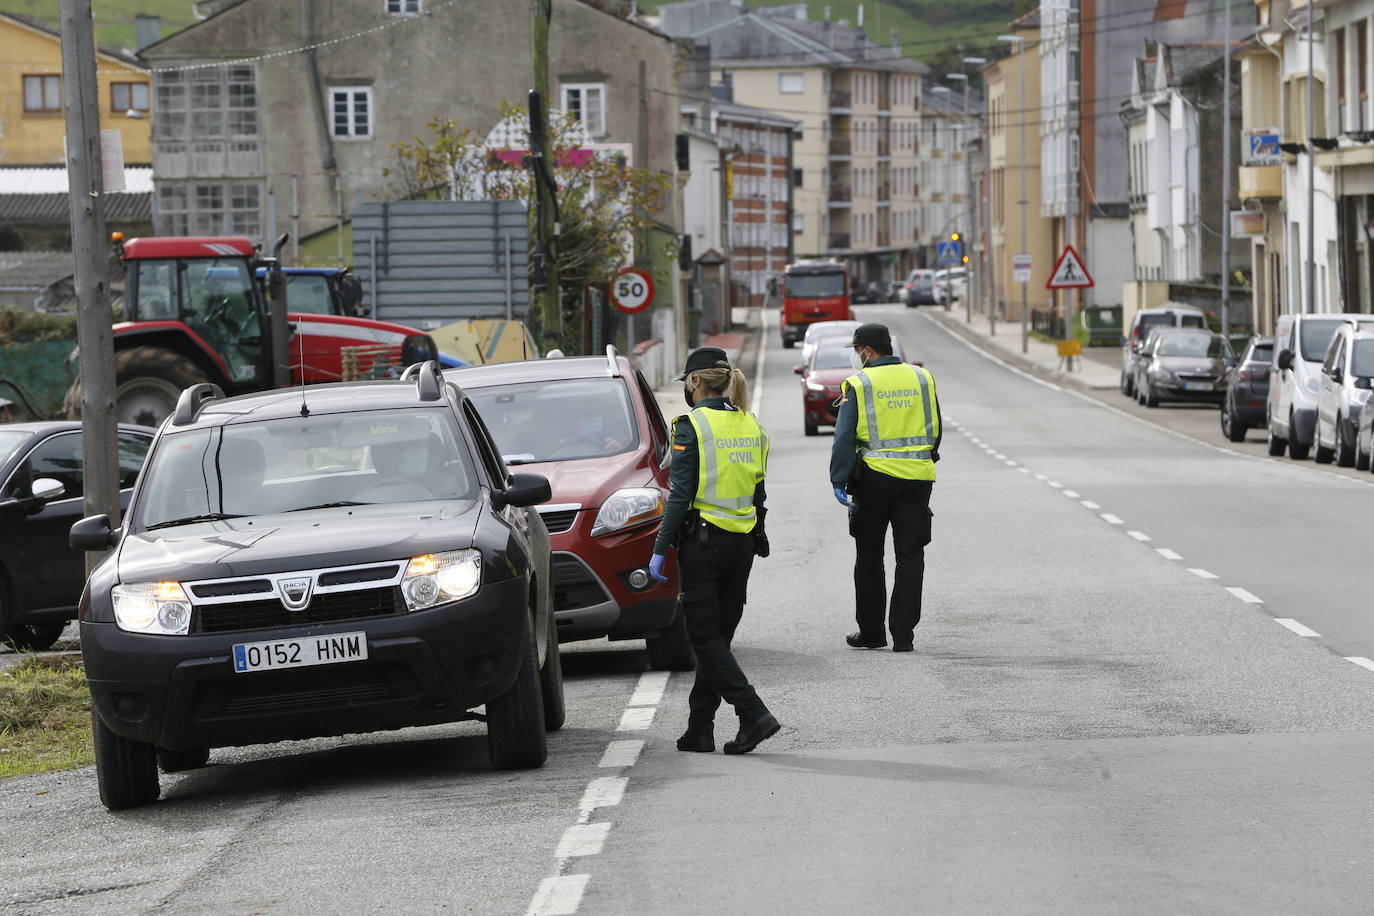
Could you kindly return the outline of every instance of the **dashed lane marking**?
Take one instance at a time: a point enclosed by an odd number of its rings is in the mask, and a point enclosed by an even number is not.
[[[1103,513],[1099,516],[1105,521],[1112,525],[1120,525],[1124,524],[1124,521],[1116,515],[1109,513]]]
[[[1366,657],[1345,657],[1346,660],[1370,671],[1374,671],[1374,661]]]
[[[612,741],[606,749],[598,765],[599,768],[624,768],[632,766],[636,763],[645,743],[644,740],[630,739]]]
[[[660,703],[670,676],[670,672],[646,672],[641,675],[636,688],[629,701],[628,705],[632,707],[649,706],[655,706]]]
[[[1167,560],[1176,561],[1181,560],[1183,556],[1168,548],[1156,548],[1156,552],[1161,556]]]
[[[1226,587],[1226,590],[1234,596],[1247,604],[1264,604],[1263,600],[1241,587]]]
[[[656,709],[656,705],[646,707],[630,707],[624,710],[617,731],[643,731],[649,729],[652,724]]]
[[[1071,499],[1075,499],[1079,498],[1080,494],[1072,490],[1066,489],[1061,491],[1062,495]]]
[[[1036,384],[1054,391],[1064,391],[1061,387],[1011,365],[1005,361],[965,339],[960,335],[932,320],[927,318],[930,323],[944,330],[946,334],[975,353],[1014,374],[1024,378]]]
[[[1214,580],[1220,577],[1214,574],[1213,574],[1205,569],[1199,568],[1188,568],[1187,571],[1205,580]]]
[[[579,804],[579,810],[585,814],[602,807],[614,807],[622,801],[628,778],[623,776],[604,776],[591,779]]]
[[[1101,506],[1093,501],[1084,499],[1079,502],[1083,507],[1093,511],[1099,510]]]
[[[1048,486],[1054,489],[1063,489],[1063,484],[1057,481],[1050,480],[1046,482]]]
[[[1018,471],[1022,473],[1027,473],[1028,475],[1032,471],[1026,467],[1022,466],[1018,467]]]
[[[1048,476],[1044,474],[1034,474],[1034,479],[1038,481],[1044,481],[1048,480]]]
[[[612,825],[609,821],[585,824],[576,824],[568,828],[561,838],[555,855],[559,858],[581,857],[600,854]]]
[[[1138,530],[1129,530],[1125,533],[1130,537],[1140,542],[1148,542],[1152,540],[1150,536]]]
[[[577,875],[558,875],[543,880],[527,912],[527,916],[571,916],[577,912],[590,877],[587,873]]]
[[[1294,619],[1290,618],[1275,618],[1275,622],[1283,626],[1297,635],[1306,638],[1316,638],[1321,635]]]

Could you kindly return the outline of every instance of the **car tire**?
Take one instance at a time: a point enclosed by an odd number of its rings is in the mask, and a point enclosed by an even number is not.
[[[1148,408],[1156,408],[1160,405],[1160,400],[1155,394],[1153,389],[1147,382],[1143,390],[1142,403]]]
[[[786,337],[782,338],[782,344],[785,349],[792,349],[795,345],[796,341]]]
[[[1134,395],[1134,387],[1127,373],[1123,370],[1120,377],[1120,390],[1122,394],[1129,397]]]
[[[65,628],[65,621],[56,623],[12,624],[3,630],[3,641],[20,651],[38,652],[48,650],[57,642]],[[4,613],[0,613],[1,619]]]
[[[1355,451],[1355,462],[1354,466],[1357,471],[1366,471],[1370,469],[1371,457],[1369,453],[1363,451],[1359,448],[1358,437],[1358,430],[1357,432],[1357,441]]]
[[[819,430],[818,425],[804,422],[804,434],[809,437],[819,435]]]
[[[548,619],[547,647],[545,661],[540,671],[540,686],[542,697],[545,732],[555,732],[562,728],[566,719],[566,705],[560,646],[554,616],[550,612]]]
[[[1220,424],[1222,432],[1226,439],[1232,442],[1243,442],[1246,437],[1247,426],[1236,421],[1230,407],[1229,399],[1222,401],[1220,412]]]
[[[649,665],[653,670],[664,671],[690,671],[696,668],[696,656],[687,629],[684,612],[679,601],[672,622],[659,635],[646,640]]]
[[[493,767],[499,770],[541,768],[547,757],[547,744],[537,655],[531,623],[526,615],[519,665],[515,680],[507,692],[486,704],[489,758]]]
[[[204,767],[209,760],[210,752],[209,748],[200,748],[188,750],[176,750],[157,748],[156,755],[158,768],[164,773],[175,773],[198,769]]]
[[[1310,443],[1300,443],[1294,434],[1295,426],[1294,418],[1290,414],[1289,424],[1290,436],[1287,442],[1290,459],[1295,460],[1304,460],[1308,457],[1311,447]]]
[[[132,740],[116,734],[105,725],[93,709],[92,714],[94,752],[99,796],[105,808],[114,811],[153,803],[160,795],[156,750],[154,745]]]
[[[1279,457],[1283,455],[1287,448],[1288,440],[1277,436],[1270,427],[1268,430],[1268,437],[1267,444],[1268,454],[1273,457]]]
[[[159,347],[143,346],[119,351],[115,354],[114,365],[116,382],[115,411],[118,421],[155,427],[173,410],[181,392],[188,387],[207,380],[205,375],[192,360],[174,351]],[[68,419],[81,419],[81,382],[79,377],[70,387],[63,401]]]
[[[1338,416],[1335,423],[1335,445],[1334,452],[1336,464],[1340,467],[1351,467],[1355,465],[1355,449],[1347,440],[1343,432],[1344,426],[1342,419]]]

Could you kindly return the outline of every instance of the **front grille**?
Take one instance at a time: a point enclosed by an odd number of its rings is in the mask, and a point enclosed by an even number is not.
[[[256,594],[270,594],[274,592],[273,584],[270,580],[262,579],[255,579],[195,585],[191,587],[192,594],[199,598],[212,598]]]
[[[1202,373],[1196,373],[1180,372],[1176,374],[1179,380],[1193,382],[1197,381],[1204,382],[1217,382],[1218,376],[1212,374]]]
[[[398,564],[393,564],[382,566],[323,573],[318,577],[318,585],[328,587],[374,581],[390,580],[395,576],[398,570]]]
[[[547,529],[550,534],[562,533],[571,529],[575,523],[578,509],[568,509],[566,510],[557,510],[540,513]]]
[[[580,559],[570,554],[554,554],[552,558],[553,586],[553,602],[555,611],[573,610],[593,606],[611,600],[595,577]]]
[[[333,593],[315,594],[307,608],[300,611],[288,611],[277,598],[211,605],[197,608],[191,631],[205,633],[255,629],[386,616],[405,613],[406,607],[399,586]]]

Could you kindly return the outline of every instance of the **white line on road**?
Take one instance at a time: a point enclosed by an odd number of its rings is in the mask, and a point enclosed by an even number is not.
[[[1100,505],[1090,500],[1081,500],[1080,503],[1083,507],[1093,511],[1101,509]]]
[[[599,768],[625,768],[635,765],[646,741],[637,739],[613,740],[606,749],[598,765]]]
[[[624,710],[617,731],[645,731],[651,726],[657,707],[652,705],[647,707],[631,707]]]
[[[1307,638],[1315,638],[1321,635],[1296,620],[1291,618],[1275,618],[1275,622],[1295,633],[1296,635]]]
[[[1366,657],[1345,657],[1346,660],[1370,671],[1374,671],[1374,661]]]
[[[1044,474],[1034,474],[1034,479],[1038,481],[1045,481],[1049,478]]]
[[[1052,480],[1047,481],[1047,485],[1055,489],[1062,489],[1063,485],[1060,482]]]
[[[1156,552],[1166,560],[1177,561],[1182,559],[1181,555],[1168,548],[1156,548]]]
[[[767,309],[763,309],[760,320],[761,328],[761,336],[758,361],[756,368],[756,380],[751,393],[751,405],[756,416],[761,417],[763,412],[763,394],[766,377],[766,368],[769,336],[768,329],[770,313]]]
[[[1110,513],[1103,513],[1099,515],[1103,520],[1113,525],[1119,525],[1124,524],[1122,519]]]
[[[1152,540],[1152,538],[1143,532],[1136,530],[1129,530],[1126,532],[1129,537],[1141,542],[1148,542]]]
[[[597,855],[601,853],[611,826],[611,822],[599,822],[588,824],[575,824],[567,829],[560,840],[555,855],[560,859],[564,858]]]
[[[952,338],[977,354],[1011,372],[1037,384],[1055,391],[1063,391],[1061,387],[1015,367],[974,344],[951,330],[928,318],[924,318],[931,324],[942,329]]]
[[[619,776],[604,776],[594,778],[588,785],[579,804],[579,810],[586,813],[602,807],[612,807],[620,804],[628,781],[627,777]]]
[[[554,876],[543,880],[527,912],[527,916],[572,916],[578,910],[590,876],[583,874]]]
[[[657,705],[661,700],[670,676],[670,672],[646,672],[641,675],[636,688],[629,701],[628,705],[632,707]]]
[[[1080,494],[1076,491],[1066,489],[1061,491],[1062,495],[1069,498],[1075,499],[1079,498]]]
[[[1018,472],[1030,474],[1031,473],[1030,469],[1026,467],[1022,466],[1018,468]]]
[[[1207,580],[1214,580],[1220,577],[1214,574],[1213,574],[1205,569],[1199,568],[1188,568],[1188,571],[1198,577]]]
[[[1006,456],[1001,453],[994,453],[994,457],[998,460],[1005,460]]]
[[[1018,463],[1015,461],[1007,458],[1004,462],[1005,465],[1011,467],[1017,467]]]
[[[1227,591],[1237,598],[1248,604],[1260,604],[1264,603],[1261,599],[1256,596],[1245,589],[1240,587],[1226,587]]]

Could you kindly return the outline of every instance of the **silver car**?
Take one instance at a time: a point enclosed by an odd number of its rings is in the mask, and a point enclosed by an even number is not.
[[[1340,466],[1349,467],[1356,463],[1356,447],[1360,419],[1371,393],[1371,380],[1374,376],[1374,329],[1364,329],[1348,323],[1337,330],[1328,349],[1319,377],[1320,390],[1318,394],[1314,460],[1319,463],[1329,463],[1334,459]]]
[[[1155,328],[1192,328],[1203,330],[1207,328],[1205,313],[1195,307],[1175,303],[1161,307],[1140,309],[1133,316],[1130,326],[1122,340],[1122,370],[1120,384],[1121,392],[1130,397],[1138,397],[1135,384],[1139,362],[1139,355],[1145,344],[1150,331]]]
[[[1219,404],[1226,398],[1227,370],[1237,362],[1228,341],[1218,333],[1200,329],[1164,327],[1153,330],[1139,353],[1134,384],[1138,402],[1148,407],[1156,407],[1164,401],[1197,401]]]

